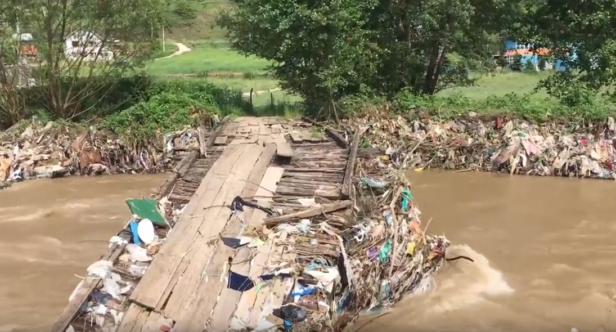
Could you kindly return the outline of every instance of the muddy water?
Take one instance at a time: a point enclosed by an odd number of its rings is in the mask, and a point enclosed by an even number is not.
[[[411,174],[413,190],[423,214],[424,224],[431,217],[430,232],[444,233],[456,245],[449,250],[448,257],[463,254],[473,258],[476,263],[460,260],[447,264],[438,277],[436,291],[421,298],[408,299],[394,308],[392,312],[363,325],[373,317],[366,317],[358,326],[361,332],[390,330],[467,331],[570,331],[574,326],[581,332],[616,330],[616,313],[609,314],[616,307],[612,298],[616,288],[616,215],[615,210],[616,183],[548,178],[495,176],[490,174],[425,172]],[[0,246],[0,331],[44,330],[62,309],[78,280],[73,274],[83,274],[86,266],[98,258],[105,249],[108,238],[122,226],[128,214],[124,199],[146,194],[163,179],[157,176],[130,176],[126,177],[78,178],[50,181],[30,181],[0,192]]]
[[[130,214],[125,202],[126,198],[136,198],[149,194],[150,190],[163,182],[165,176],[130,176],[91,178],[73,178],[54,180],[38,180],[21,183],[0,192],[0,299],[0,331],[48,331],[54,319],[63,310],[73,289],[80,280],[75,274],[82,275],[89,264],[99,259],[106,250],[108,239],[123,226]]]
[[[551,178],[513,177],[488,174],[417,173],[411,175],[414,184],[413,191],[418,201],[424,223],[433,218],[429,231],[444,234],[456,245],[448,251],[448,256],[467,255],[474,259],[475,263],[462,260],[448,263],[436,279],[437,285],[435,292],[420,298],[408,299],[397,306],[389,314],[375,319],[360,329],[361,332],[391,330],[462,331],[570,331],[573,327],[581,331],[616,331],[616,306],[613,299],[616,286],[616,216],[613,202],[616,191],[616,183]],[[366,317],[361,324],[375,317]]]

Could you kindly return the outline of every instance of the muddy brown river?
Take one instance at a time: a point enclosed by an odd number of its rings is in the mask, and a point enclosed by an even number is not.
[[[414,185],[412,190],[422,212],[422,221],[433,218],[429,232],[444,233],[454,244],[447,256],[462,254],[474,258],[474,263],[463,260],[448,263],[436,278],[437,286],[433,293],[403,301],[385,316],[365,316],[356,327],[362,332],[381,332],[385,330],[470,331],[554,331],[569,332],[573,327],[581,332],[616,331],[616,303],[614,299],[616,292],[616,214],[612,200],[616,195],[616,182],[504,176],[480,173],[423,172],[410,174]],[[119,176],[114,177],[29,181],[0,192],[0,221],[3,227],[0,240],[0,331],[46,331],[68,301],[68,297],[86,268],[104,252],[108,240],[124,223],[130,215],[124,199],[144,195],[162,182],[163,176]]]

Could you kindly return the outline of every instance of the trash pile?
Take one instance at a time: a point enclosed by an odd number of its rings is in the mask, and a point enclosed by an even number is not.
[[[263,320],[253,326],[231,326],[256,331],[263,331],[278,325],[294,331],[341,331],[355,321],[361,313],[374,312],[397,303],[406,295],[419,294],[431,291],[434,287],[432,276],[443,265],[446,250],[451,244],[445,237],[426,234],[426,228],[420,220],[420,212],[414,202],[410,184],[404,176],[404,172],[396,168],[388,158],[379,157],[358,161],[356,174],[361,174],[350,196],[356,198],[352,204],[336,203],[321,203],[317,213],[297,212],[294,219],[284,215],[265,218],[263,229],[258,236],[265,241],[275,243],[277,247],[284,247],[283,254],[277,266],[266,269],[266,275],[282,279],[281,284],[291,286],[284,288],[282,306],[272,308],[272,314],[280,321],[270,320],[268,325]],[[334,204],[353,208],[344,212],[335,211]],[[271,303],[262,307],[272,307]]]
[[[69,302],[80,301],[77,297],[81,289],[89,287],[89,283],[98,283],[79,309],[77,315],[66,329],[67,332],[99,331],[104,332],[115,332],[121,321],[127,308],[127,299],[149,266],[153,258],[157,254],[164,243],[168,232],[170,228],[165,219],[157,210],[158,201],[149,199],[131,199],[126,202],[133,213],[132,218],[126,223],[125,227],[117,236],[113,236],[109,242],[110,256],[117,250],[119,254],[115,260],[104,258],[91,264],[87,269],[87,274],[77,286],[69,298]],[[173,321],[160,323],[169,327],[173,327]]]
[[[368,129],[363,136],[363,147],[379,148],[378,153],[392,155],[396,165],[413,168],[439,168],[469,171],[473,170],[542,176],[559,176],[614,180],[616,177],[614,163],[616,163],[616,123],[613,117],[608,118],[605,123],[593,124],[549,122],[542,124],[533,123],[520,119],[508,119],[501,117],[482,117],[472,112],[455,120],[441,121],[427,117],[410,120],[400,115],[372,109],[369,113],[348,120],[347,124],[356,128],[362,127]]]
[[[26,124],[20,123],[0,134],[0,189],[8,186],[13,182],[36,178],[54,178],[77,174],[82,175],[89,175],[135,173],[152,173],[164,171],[181,159],[181,154],[190,149],[199,149],[199,136],[196,129],[188,129],[164,135],[164,141],[157,145],[137,148],[128,146],[116,137],[92,127],[88,128],[69,127],[52,122],[42,123],[35,118]]]

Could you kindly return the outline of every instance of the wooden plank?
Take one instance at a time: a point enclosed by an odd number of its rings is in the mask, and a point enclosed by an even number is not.
[[[228,137],[226,136],[220,136],[216,138],[214,142],[214,145],[226,145]]]
[[[293,154],[292,148],[291,147],[289,143],[285,142],[276,142],[277,152],[276,151],[277,156],[282,157],[288,158],[292,158]]]
[[[188,295],[187,299],[181,307],[181,311],[177,312],[175,316],[167,315],[169,317],[177,318],[174,328],[178,331],[203,331],[211,315],[220,293],[224,285],[228,256],[216,255],[217,249],[225,245],[219,240],[216,245],[208,247],[206,242],[200,239],[201,249],[191,263],[187,272],[192,271],[197,272],[194,280],[191,275],[186,279],[186,283],[182,283],[185,279],[181,279],[169,300],[167,307],[171,305],[173,299],[177,293],[184,293]],[[249,145],[237,164],[233,168],[224,186],[228,188],[224,198],[220,199],[221,203],[227,205],[237,196],[241,195],[246,180],[263,150],[260,145]],[[205,239],[215,238],[224,228],[229,219],[230,213],[228,207],[218,208],[219,212],[211,221],[202,225],[200,232]],[[216,211],[215,206],[207,211]],[[213,205],[217,205],[216,200]]]
[[[184,256],[190,256],[189,249],[194,238],[198,236],[198,231],[203,219],[191,217],[195,212],[211,205],[221,188],[232,166],[240,157],[244,150],[239,147],[228,147],[216,161],[203,179],[200,185],[180,217],[174,230],[161,250],[155,257],[146,273],[130,296],[130,300],[147,308],[159,310],[186,266],[188,259]]]
[[[251,309],[260,293],[254,287],[252,290],[241,293],[240,299],[232,319],[235,319],[241,322],[249,322]],[[285,170],[278,167],[269,167],[264,175],[256,195],[262,197],[272,196],[276,189],[276,185]],[[266,264],[273,245],[271,242],[258,248],[257,253],[252,261],[252,263],[249,267],[249,272],[245,274],[254,279],[263,274],[264,267]],[[266,216],[266,213],[260,210],[254,210],[248,225],[255,227],[261,227],[263,220]],[[268,206],[270,199],[266,198],[262,198],[257,201],[259,205]],[[260,294],[262,298],[266,294]]]
[[[116,331],[117,332],[130,332],[134,330],[139,330],[138,324],[144,319],[144,315],[147,319],[148,313],[143,308],[133,303],[132,303],[127,310],[124,315]]]
[[[216,240],[219,234],[224,228],[229,217],[229,205],[235,196],[240,194],[245,180],[248,176],[251,169],[261,152],[260,147],[250,147],[243,145],[238,148],[242,153],[233,165],[228,165],[224,182],[221,189],[213,200],[211,200],[196,213],[195,219],[200,220],[197,232],[198,236],[184,239],[186,241],[191,241],[191,256],[187,259],[188,263],[183,273],[172,289],[163,309],[165,316],[175,320],[180,317],[190,299],[194,297],[194,290],[203,276],[203,272],[211,258],[214,248],[208,244],[212,239]],[[249,166],[245,166],[245,162],[250,162],[248,158],[256,153]],[[220,220],[216,218],[224,211],[225,217]],[[248,167],[248,171],[239,172]],[[238,179],[238,175],[242,176],[240,182]]]
[[[219,297],[220,299],[216,305],[212,315],[211,330],[216,331],[226,331],[231,317],[236,308],[242,293],[224,287]],[[276,149],[275,144],[267,144],[249,176],[241,195],[243,197],[250,197],[255,195],[259,189],[259,184],[262,180],[275,153]],[[248,275],[250,267],[250,257],[251,249],[246,247],[237,250],[233,262],[232,268],[234,272],[244,275]],[[242,236],[244,230],[236,229],[237,223],[229,222],[225,230],[226,236]],[[249,222],[255,210],[251,208],[246,208],[243,214],[246,222]],[[218,252],[214,255],[230,256],[233,251],[228,248],[223,252]],[[262,212],[264,211],[256,210]]]
[[[348,198],[352,187],[352,179],[354,172],[357,156],[358,149],[361,137],[361,134],[358,132],[354,134],[350,149],[349,156],[342,188],[342,195],[344,199]]]
[[[300,135],[296,132],[291,132],[290,135],[291,139],[293,143],[302,143],[303,141],[303,140]]]
[[[52,327],[52,332],[64,332],[78,313],[82,305],[88,298],[92,291],[102,285],[102,279],[97,279],[89,278],[84,280],[73,298],[65,308],[61,315],[57,318]],[[114,263],[124,250],[125,245],[119,246],[115,245],[106,255],[101,258],[101,260],[106,260]]]

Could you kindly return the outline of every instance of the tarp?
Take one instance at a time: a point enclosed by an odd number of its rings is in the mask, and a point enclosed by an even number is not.
[[[158,202],[152,199],[129,199],[125,201],[132,213],[138,216],[143,219],[149,219],[153,223],[158,225],[167,227],[168,226],[163,216],[158,212],[157,208]]]

